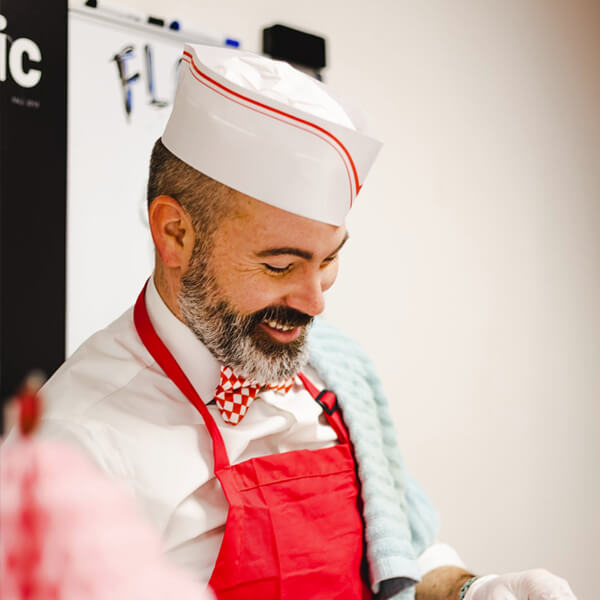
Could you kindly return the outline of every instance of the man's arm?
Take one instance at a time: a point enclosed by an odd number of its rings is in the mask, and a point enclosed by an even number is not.
[[[479,578],[469,587],[463,600],[492,600],[498,598],[509,600],[545,600],[551,598],[557,600],[577,600],[566,580],[556,576],[544,569],[534,569],[501,575],[490,575]],[[444,566],[430,571],[424,575],[422,581],[416,587],[416,600],[458,600],[461,588],[473,575],[460,567],[452,566]]]
[[[461,587],[468,580],[475,575],[459,567],[453,566],[444,566],[432,570],[426,573],[423,577],[420,583],[416,585],[416,600],[458,600]]]

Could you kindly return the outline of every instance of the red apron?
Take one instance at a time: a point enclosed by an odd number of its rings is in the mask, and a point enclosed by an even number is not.
[[[329,423],[336,433],[340,443],[333,447],[316,450],[301,450],[254,458],[235,465],[230,465],[223,439],[210,412],[152,326],[145,305],[143,289],[135,305],[134,320],[137,331],[146,348],[163,370],[201,414],[213,443],[214,472],[224,491],[229,507],[222,545],[209,583],[220,600],[364,600],[372,597],[361,567],[364,544],[358,482],[350,442],[333,393],[326,390],[320,393],[303,374],[299,375],[305,387],[322,407]]]

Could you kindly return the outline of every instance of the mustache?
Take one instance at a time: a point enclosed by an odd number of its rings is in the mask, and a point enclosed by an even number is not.
[[[314,317],[290,307],[282,306],[269,306],[253,314],[250,319],[250,329],[254,329],[257,325],[263,321],[275,321],[285,326],[293,327],[306,326],[312,323]]]

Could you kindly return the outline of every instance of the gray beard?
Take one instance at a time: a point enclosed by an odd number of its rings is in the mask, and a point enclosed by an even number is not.
[[[224,299],[199,249],[195,249],[190,266],[182,280],[178,300],[182,318],[185,324],[193,331],[196,336],[223,365],[231,367],[236,374],[251,380],[262,383],[279,383],[297,374],[308,363],[308,350],[307,339],[308,325],[303,326],[300,336],[292,342],[284,344],[275,341],[258,325],[264,318],[261,311],[247,315],[240,314]]]

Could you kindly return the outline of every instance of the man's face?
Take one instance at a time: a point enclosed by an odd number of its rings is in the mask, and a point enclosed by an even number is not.
[[[338,253],[347,238],[345,226],[338,227],[298,216],[263,203],[233,191],[236,210],[221,221],[208,252],[197,242],[188,268],[182,278],[179,304],[183,320],[221,363],[232,368],[238,374],[263,383],[276,383],[296,374],[307,361],[306,337],[308,325],[324,308],[323,293],[334,283],[338,268]]]

